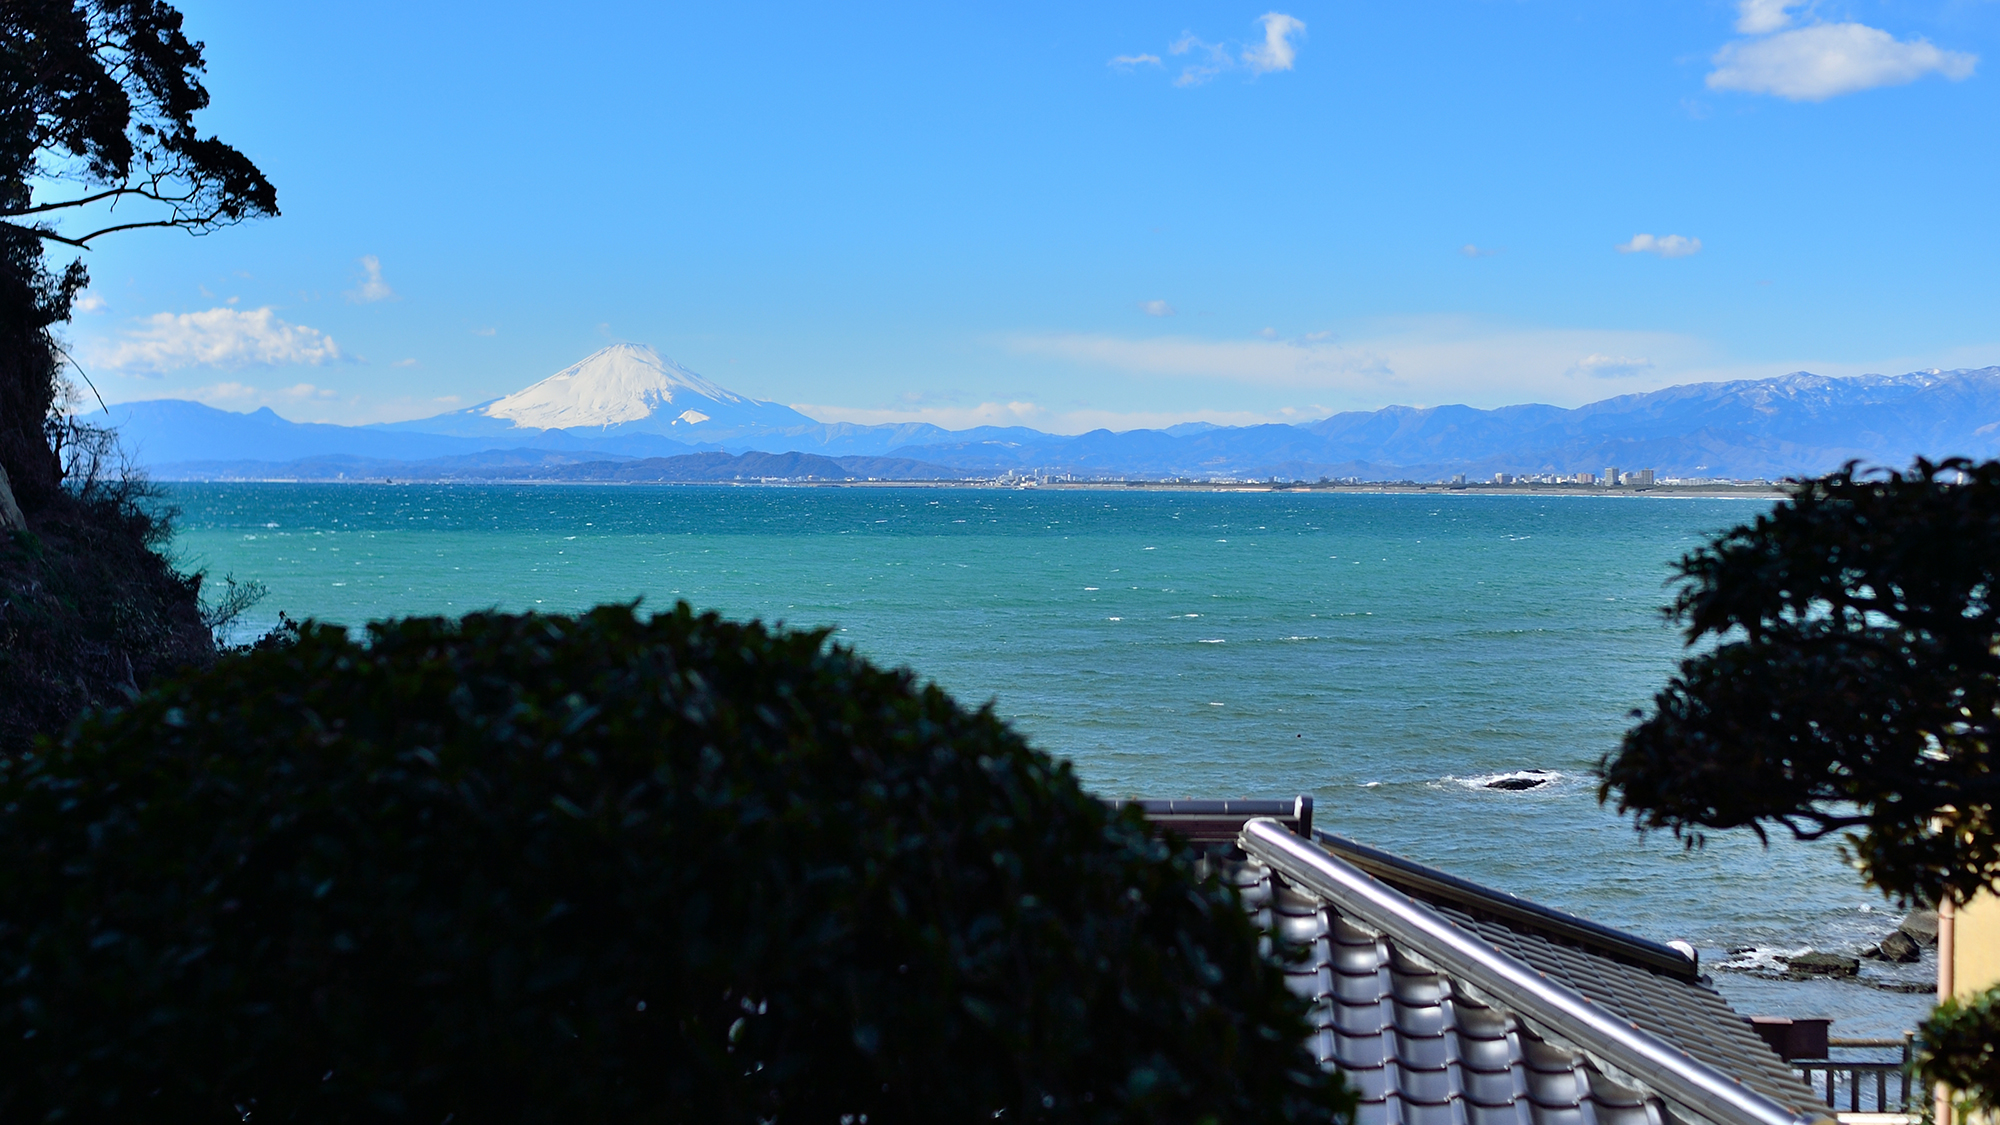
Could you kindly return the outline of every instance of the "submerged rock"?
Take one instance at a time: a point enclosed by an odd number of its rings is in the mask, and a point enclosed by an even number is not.
[[[1507,791],[1519,791],[1539,788],[1555,780],[1557,775],[1548,771],[1538,770],[1524,770],[1519,772],[1496,777],[1485,782],[1483,788]]]
[[[1787,968],[1786,976],[1795,979],[1811,977],[1854,978],[1859,974],[1859,958],[1816,951],[1810,951],[1786,960]]]

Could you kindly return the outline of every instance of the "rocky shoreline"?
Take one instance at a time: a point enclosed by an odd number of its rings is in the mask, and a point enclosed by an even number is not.
[[[1781,980],[1838,980],[1892,992],[1921,993],[1935,990],[1935,969],[1930,973],[1889,970],[1888,966],[1920,966],[1928,961],[1934,966],[1937,940],[1937,912],[1919,909],[1906,915],[1892,931],[1875,944],[1849,954],[1808,948],[1783,953],[1752,946],[1726,950],[1729,959],[1712,966],[1720,970]]]

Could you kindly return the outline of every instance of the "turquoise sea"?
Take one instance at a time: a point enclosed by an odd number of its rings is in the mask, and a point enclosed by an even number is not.
[[[1689,939],[1745,1014],[1832,1015],[1835,1035],[1896,1034],[1928,1007],[1925,996],[1853,984],[1779,982],[1720,966],[1769,967],[1771,954],[1813,948],[1852,951],[1891,930],[1900,912],[1861,886],[1831,845],[1721,837],[1693,853],[1666,836],[1642,837],[1598,804],[1591,769],[1671,672],[1681,644],[1660,616],[1671,561],[1714,532],[1754,517],[1768,501],[1657,498],[778,487],[172,484],[169,498],[182,509],[174,550],[184,565],[269,586],[241,632],[262,633],[280,612],[355,625],[380,617],[499,609],[562,612],[633,598],[834,630],[839,641],[884,664],[908,665],[971,705],[990,700],[1040,747],[1073,761],[1086,784],[1106,796],[1316,796],[1323,827],[1505,890],[1660,940]],[[1548,770],[1548,785],[1514,793],[1484,787],[1498,775]],[[1919,983],[1935,970],[1926,964],[1867,973]]]

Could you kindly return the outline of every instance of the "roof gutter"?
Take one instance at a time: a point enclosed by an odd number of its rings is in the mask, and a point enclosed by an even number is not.
[[[1828,1119],[1825,1113],[1798,1113],[1611,1013],[1512,956],[1483,941],[1354,866],[1271,821],[1260,819],[1246,822],[1239,841],[1245,851],[1307,889],[1328,898],[1389,937],[1412,948],[1444,972],[1471,981],[1482,992],[1534,1024],[1574,1045],[1591,1044],[1587,1052],[1718,1125],[1808,1125]]]

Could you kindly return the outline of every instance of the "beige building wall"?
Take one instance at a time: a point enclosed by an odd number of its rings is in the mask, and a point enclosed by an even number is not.
[[[1965,905],[1953,908],[1948,904],[1939,913],[1939,1000],[1951,995],[1964,1000],[2000,983],[2000,897],[1983,890]],[[1983,1115],[1964,1120],[1952,1111],[1949,1094],[1939,1086],[1933,1110],[1935,1120],[1946,1125],[1989,1125]]]
[[[2000,984],[2000,898],[1989,892],[1982,891],[1969,903],[1956,909],[1954,921],[1951,993],[1963,999]]]

